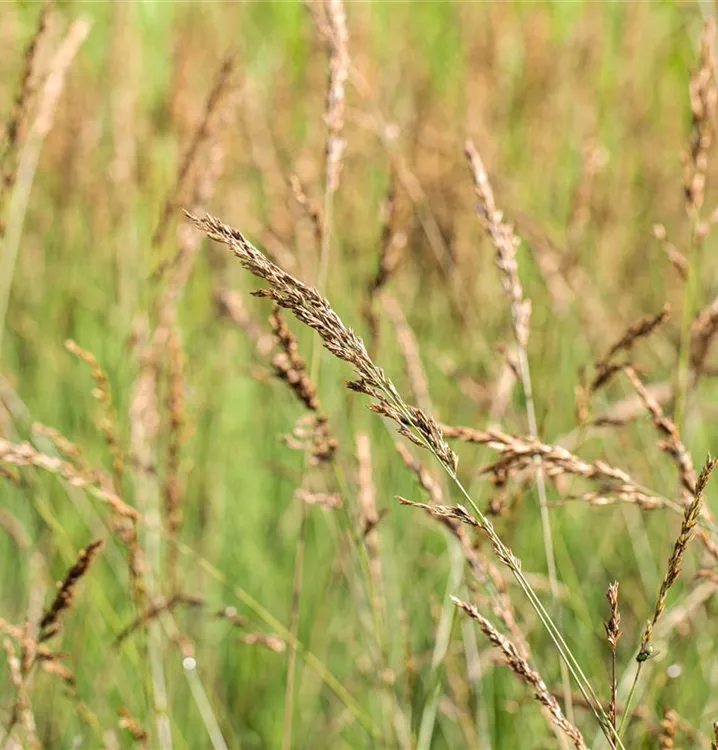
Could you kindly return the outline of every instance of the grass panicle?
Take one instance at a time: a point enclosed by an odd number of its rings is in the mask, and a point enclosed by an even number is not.
[[[545,683],[541,677],[520,654],[516,646],[493,626],[490,621],[483,617],[475,606],[465,601],[452,597],[454,604],[461,609],[477,623],[490,642],[501,652],[504,661],[509,668],[519,679],[528,684],[533,688],[536,700],[547,709],[552,721],[568,736],[577,750],[587,750],[587,746],[579,729],[565,717],[556,699],[549,691]]]
[[[75,591],[80,581],[88,572],[95,558],[104,544],[103,540],[95,540],[80,552],[75,563],[71,566],[62,582],[58,586],[58,591],[51,605],[43,614],[39,624],[40,632],[39,636],[41,641],[45,641],[53,637],[60,631],[62,617],[73,605]]]

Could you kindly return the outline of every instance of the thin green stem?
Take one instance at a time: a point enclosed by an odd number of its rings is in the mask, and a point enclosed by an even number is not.
[[[627,698],[621,719],[618,729],[618,736],[622,735],[626,723],[630,715],[631,706],[637,686],[639,678],[644,662],[638,662],[636,673],[630,690]]]

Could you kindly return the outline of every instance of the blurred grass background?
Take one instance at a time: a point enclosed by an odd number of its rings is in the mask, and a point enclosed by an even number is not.
[[[533,306],[530,345],[540,435],[547,444],[566,439],[581,456],[604,459],[672,498],[678,491],[673,465],[656,447],[653,427],[645,416],[617,429],[578,429],[574,394],[581,368],[590,366],[636,317],[657,313],[666,300],[680,312],[684,287],[650,230],[659,221],[680,250],[688,243],[680,161],[691,129],[688,87],[703,21],[699,5],[678,3],[350,3],[346,3],[350,54],[370,93],[347,86],[346,152],[337,196],[327,295],[346,323],[367,334],[362,305],[378,260],[382,207],[394,164],[403,164],[420,189],[402,265],[389,282],[418,340],[435,414],[448,423],[486,427],[489,395],[505,359],[497,347],[511,343],[510,315],[489,245],[473,210],[475,198],[462,147],[469,135],[481,151],[502,208],[524,241],[519,251],[520,275]],[[313,198],[321,200],[327,55],[306,8],[294,2],[166,3],[56,3],[47,44],[52,50],[77,16],[90,18],[92,26],[72,65],[32,183],[0,353],[3,386],[0,435],[26,440],[32,420],[53,426],[80,446],[91,465],[109,466],[88,370],[63,348],[68,337],[93,353],[108,373],[122,444],[128,445],[130,398],[138,367],[134,344],[161,292],[152,272],[175,253],[182,212],[174,210],[170,232],[158,247],[151,239],[223,57],[234,53],[233,104],[218,136],[225,164],[206,208],[266,247],[269,236],[283,243],[297,277],[313,284],[318,260],[310,224],[294,201],[286,179],[296,172]],[[244,333],[219,316],[212,299],[219,280],[240,293],[252,318],[264,326],[270,306],[248,296],[253,281],[216,247],[203,242],[179,304],[186,424],[182,453],[181,590],[205,596],[207,608],[177,608],[173,619],[194,644],[198,675],[228,747],[280,747],[288,655],[238,642],[236,630],[210,613],[229,605],[248,618],[251,631],[270,632],[289,626],[295,553],[302,509],[293,496],[306,471],[304,456],[281,441],[303,412]],[[382,721],[382,685],[389,683],[416,740],[423,712],[436,686],[431,660],[451,566],[450,541],[430,519],[396,503],[395,494],[423,501],[421,491],[396,454],[392,435],[345,386],[349,369],[323,353],[319,393],[338,445],[343,511],[309,508],[298,639],[358,702],[350,711],[302,656],[298,666],[293,747],[397,747]],[[115,650],[111,641],[134,618],[124,551],[105,509],[66,491],[55,478],[28,469],[19,484],[2,482],[2,507],[23,527],[28,549],[0,529],[0,617],[21,623],[33,592],[53,585],[92,538],[103,536],[107,546],[81,584],[58,641],[77,680],[74,697],[50,675],[38,673],[32,683],[32,703],[43,747],[129,747],[132,738],[116,726],[123,706],[150,732],[149,746],[159,746],[152,718],[152,688],[142,632]],[[679,522],[673,513],[557,502],[564,493],[550,487],[550,502],[567,640],[603,697],[608,695],[608,652],[603,633],[606,585],[620,580],[624,634],[619,653],[620,668],[630,670],[643,623],[650,613]],[[472,642],[457,616],[448,652],[438,672],[438,713],[430,747],[542,748],[557,745],[525,687],[495,662],[480,634]],[[689,746],[705,746],[718,710],[715,588],[694,605],[701,551],[696,545],[671,605],[685,610],[644,680],[643,720],[631,726],[628,747],[656,747],[656,726],[669,706],[703,735]],[[387,605],[386,655],[378,654],[369,609],[369,585],[357,521],[355,432],[370,434],[378,508],[387,513],[378,526]],[[481,505],[498,496],[508,510],[494,521],[548,600],[537,503],[532,484],[495,488],[484,478],[474,486]],[[180,651],[165,632],[163,651],[173,743],[179,749],[211,746]],[[35,33],[39,4],[3,4],[0,28],[0,112],[9,114],[19,86],[25,46]],[[707,377],[689,399],[682,436],[698,465],[715,441],[715,384]],[[673,383],[677,359],[680,313],[634,355],[649,383]],[[559,663],[526,604],[510,589],[542,677],[559,693]],[[410,392],[393,325],[382,311],[376,361]],[[702,246],[694,310],[712,300],[718,283],[714,236]],[[525,407],[517,386],[500,423],[504,431],[526,433]],[[570,284],[565,300],[556,299],[540,260],[549,252]],[[480,448],[461,447],[460,473],[469,480],[488,457]],[[632,392],[619,378],[594,400],[596,414]],[[437,258],[421,224],[427,212],[436,223],[445,257]],[[0,714],[6,726],[15,693],[4,672]],[[466,676],[470,642],[479,648],[481,675]],[[308,361],[313,343],[308,331],[292,326]],[[575,709],[588,741],[596,730],[591,715]],[[709,163],[707,209],[715,203],[715,163]],[[333,492],[336,478],[327,470],[316,481]],[[122,497],[141,507],[128,480]],[[382,139],[377,111],[391,127]],[[97,721],[83,718],[80,701],[90,708]]]

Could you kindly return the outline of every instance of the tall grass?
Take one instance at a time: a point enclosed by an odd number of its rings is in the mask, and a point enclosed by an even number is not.
[[[3,11],[0,110],[0,560],[5,575],[0,600],[0,747],[322,748],[713,747],[716,741],[718,535],[708,453],[714,450],[716,296],[713,24],[694,7],[676,4],[350,3],[322,0],[314,3],[18,5]]]

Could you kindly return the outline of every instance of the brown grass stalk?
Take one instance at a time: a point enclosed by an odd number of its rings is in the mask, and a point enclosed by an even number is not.
[[[115,637],[114,646],[117,647],[125,640],[139,629],[144,627],[160,615],[166,612],[170,612],[179,605],[184,605],[194,607],[204,606],[205,602],[203,597],[183,592],[176,592],[167,598],[155,602],[149,606],[144,610],[135,618]]]
[[[678,429],[672,420],[666,417],[660,405],[645,387],[633,368],[629,366],[624,369],[627,376],[651,415],[651,419],[656,429],[664,438],[658,442],[659,447],[671,457],[677,467],[683,491],[683,506],[689,506],[695,494],[696,477],[691,456],[680,439]],[[718,561],[718,545],[705,529],[699,527],[698,532],[707,550]],[[702,504],[700,508],[700,515],[710,524],[714,523],[713,515],[706,504]]]
[[[465,142],[465,152],[474,181],[475,192],[478,199],[477,211],[496,252],[496,264],[499,270],[502,285],[510,302],[512,326],[518,354],[520,379],[524,394],[529,433],[533,438],[538,438],[538,431],[530,367],[527,351],[530,327],[531,302],[525,298],[518,271],[517,252],[520,241],[509,224],[504,221],[502,212],[498,210],[488,175],[479,154],[471,140]],[[547,500],[543,465],[540,455],[534,455],[533,460],[545,555],[553,603],[560,623],[561,613],[558,591],[558,581],[550,517]],[[565,708],[570,719],[573,715],[569,677],[566,665],[561,664]]]
[[[491,594],[490,600],[493,613],[503,622],[523,656],[527,658],[531,654],[528,642],[517,622],[515,610],[506,589],[506,585],[497,568],[476,547],[463,526],[480,527],[475,518],[461,505],[451,506],[445,505],[444,494],[438,479],[417,459],[413,457],[407,448],[402,443],[396,442],[395,446],[406,467],[415,474],[420,486],[428,495],[430,500],[429,504],[416,503],[404,498],[398,497],[400,503],[422,509],[448,529],[458,541],[472,573],[480,584]]]
[[[682,281],[686,281],[688,274],[688,261],[683,253],[682,254],[668,238],[667,232],[663,224],[658,223],[653,226],[652,231],[653,237],[660,243],[663,250],[670,263],[675,269]]]
[[[326,19],[326,39],[329,56],[329,73],[324,118],[327,129],[324,165],[324,194],[317,280],[317,286],[321,291],[325,288],[328,276],[334,212],[334,197],[338,188],[345,143],[342,137],[344,123],[345,85],[349,70],[350,62],[345,12],[342,0],[324,0],[322,5]],[[303,582],[303,572],[307,515],[307,505],[302,503],[300,513],[300,525],[297,541],[290,624],[291,640],[289,656],[283,716],[282,750],[290,750],[292,739],[297,652],[296,645],[299,623],[299,612]],[[315,339],[310,366],[310,378],[316,387],[319,381],[321,354],[318,344]]]
[[[327,127],[327,137],[325,153],[325,167],[327,190],[333,194],[338,189],[341,163],[345,145],[342,135],[344,124],[345,86],[349,73],[350,59],[348,49],[348,36],[344,6],[341,0],[323,0],[329,29],[328,41],[330,60],[328,85],[324,119]]]
[[[101,404],[102,414],[99,426],[107,444],[112,460],[112,473],[116,492],[122,492],[122,479],[124,462],[122,449],[119,442],[116,416],[112,401],[109,379],[106,372],[92,353],[78,345],[75,341],[68,339],[65,343],[65,348],[88,365],[95,384],[92,395]]]
[[[712,144],[715,127],[714,123],[718,94],[715,77],[716,63],[714,56],[715,22],[710,16],[706,21],[701,41],[699,55],[699,65],[690,82],[689,89],[690,104],[692,113],[692,126],[688,151],[685,158],[684,179],[685,198],[688,212],[693,215],[700,211],[704,201],[706,173],[708,164],[708,153]]]
[[[666,504],[664,498],[656,497],[633,479],[625,472],[600,460],[589,462],[584,460],[560,446],[545,444],[529,436],[514,436],[496,429],[478,430],[473,428],[442,425],[441,427],[446,437],[485,445],[501,454],[500,460],[484,468],[481,472],[493,474],[497,482],[504,483],[511,472],[518,472],[529,467],[533,455],[540,455],[548,476],[554,478],[564,474],[569,474],[604,483],[600,497],[610,493],[625,502],[634,502],[651,507],[660,507]]]
[[[688,266],[687,280],[683,292],[682,316],[676,380],[676,396],[674,410],[674,421],[680,427],[683,421],[689,390],[691,386],[691,328],[699,295],[698,290],[697,261],[705,235],[705,226],[700,217],[705,191],[705,185],[709,151],[713,140],[715,115],[718,92],[716,81],[714,52],[715,38],[715,22],[711,16],[706,20],[701,38],[698,67],[691,79],[689,86],[689,95],[692,114],[692,126],[684,168],[684,183],[685,203],[689,221],[689,233],[687,254]]]
[[[189,216],[211,238],[227,245],[235,254],[244,268],[267,282],[267,287],[257,292],[257,296],[270,298],[282,307],[291,311],[298,320],[316,331],[326,348],[335,356],[351,365],[357,377],[350,385],[352,390],[366,394],[374,399],[370,409],[396,422],[400,433],[434,455],[472,508],[498,559],[509,568],[540,619],[585,696],[590,703],[603,732],[610,737],[612,729],[607,723],[605,713],[593,689],[555,624],[523,573],[518,559],[497,535],[490,523],[472,499],[457,476],[458,459],[447,443],[437,422],[423,411],[406,403],[385,373],[371,360],[361,339],[347,328],[325,299],[315,289],[304,284],[272,263],[239,232],[210,216],[201,219]]]
[[[609,585],[606,593],[610,608],[610,617],[604,626],[608,642],[611,649],[610,698],[608,709],[608,719],[616,730],[617,702],[617,683],[616,668],[617,646],[622,633],[620,626],[621,622],[621,617],[618,606],[618,592],[619,584],[617,580]]]
[[[59,453],[75,465],[80,472],[84,474],[90,474],[90,470],[79,447],[56,429],[41,423],[36,422],[31,425],[32,435],[40,435],[50,440]]]
[[[587,750],[587,746],[579,729],[565,717],[556,699],[549,691],[539,673],[534,670],[528,662],[520,653],[515,644],[497,630],[486,618],[481,615],[475,606],[452,596],[453,603],[461,609],[470,617],[477,622],[482,631],[494,646],[499,649],[507,666],[518,678],[532,687],[536,699],[543,707],[547,709],[553,723],[566,734],[578,750]]]
[[[659,447],[671,457],[677,467],[683,491],[691,497],[694,493],[696,477],[691,457],[680,439],[678,428],[664,413],[658,401],[654,399],[644,385],[633,367],[629,366],[624,368],[624,372],[649,412],[653,423],[658,433],[664,437],[659,443]]]
[[[123,502],[111,486],[109,480],[96,472],[89,475],[82,473],[74,466],[68,462],[56,457],[40,453],[31,445],[26,442],[15,444],[0,438],[0,463],[4,463],[17,466],[33,466],[61,477],[72,486],[84,489],[90,494],[109,505],[118,515],[129,518],[138,518],[139,514],[137,510]]]
[[[704,492],[712,471],[718,463],[718,459],[708,456],[696,482],[693,494],[693,499],[686,507],[681,527],[668,563],[668,568],[660,587],[653,615],[643,632],[638,658],[640,664],[652,653],[651,639],[654,627],[665,609],[667,600],[667,594],[677,579],[680,572],[684,555],[687,547],[694,535],[704,501]]]
[[[694,319],[691,325],[690,362],[694,372],[696,379],[706,367],[707,359],[715,337],[718,332],[718,296],[713,301],[703,308]]]
[[[331,462],[335,455],[338,443],[332,435],[314,385],[307,371],[305,362],[299,352],[296,338],[282,318],[279,307],[275,305],[270,316],[270,323],[275,341],[280,350],[271,360],[272,367],[276,377],[286,383],[297,398],[311,414],[311,419],[295,427],[292,436],[285,440],[291,446],[308,451],[313,464]]]
[[[623,365],[615,363],[615,358],[618,353],[629,353],[638,341],[650,335],[670,317],[670,306],[666,303],[662,310],[654,316],[643,317],[630,325],[621,336],[609,349],[604,357],[595,363],[596,374],[589,390],[594,392],[604,385],[614,373],[620,370]]]
[[[64,579],[58,586],[58,591],[50,607],[44,612],[40,621],[40,630],[39,637],[40,641],[45,641],[56,635],[61,630],[61,621],[64,613],[72,607],[74,599],[75,590],[81,579],[85,576],[104,543],[102,540],[95,540],[80,552],[76,561],[69,569]]]

